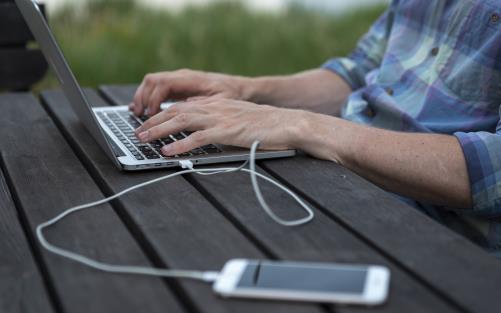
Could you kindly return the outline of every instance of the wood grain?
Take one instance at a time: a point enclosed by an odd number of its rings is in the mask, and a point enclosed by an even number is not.
[[[456,307],[472,312],[496,312],[501,305],[501,299],[497,291],[501,281],[501,262],[464,238],[403,203],[374,185],[346,169],[332,163],[303,156],[288,160],[271,160],[260,163],[265,169],[308,198],[329,217],[392,261],[408,273]],[[100,91],[106,98],[117,104],[128,104],[134,93],[137,86],[103,86]]]
[[[0,106],[2,110],[0,117],[0,130],[2,134],[0,138],[6,174],[12,184],[12,191],[19,203],[19,209],[24,217],[29,234],[33,240],[34,229],[40,223],[54,216],[65,208],[102,198],[102,193],[66,143],[58,130],[34,97],[27,94],[5,94],[0,96]],[[172,291],[161,279],[122,275],[110,275],[91,269],[41,250],[37,243],[35,253],[40,254],[39,265],[47,277],[56,298],[58,308],[65,312],[183,312],[184,308]],[[72,250],[103,261],[122,264],[150,265],[149,261],[113,209],[108,204],[68,218],[47,232],[49,240]]]
[[[206,199],[183,178],[179,177],[150,186],[126,196],[115,202],[115,206],[120,212],[122,218],[150,256],[159,264],[167,264],[171,267],[181,269],[218,270],[231,258],[256,258],[260,259],[272,257],[261,251]],[[63,95],[60,91],[42,93],[44,104],[88,169],[109,195],[125,188],[172,172],[167,170],[133,173],[121,172],[117,170],[91,137],[77,118]],[[201,312],[318,312],[322,311],[320,306],[308,304],[298,304],[274,301],[224,300],[214,294],[210,285],[178,279],[174,285],[192,306],[194,310]],[[87,97],[94,106],[102,106],[107,104],[96,93],[87,91]]]
[[[0,312],[4,313],[29,312],[37,313],[54,312],[40,272],[35,262],[31,249],[18,218],[17,212],[4,176],[0,171],[0,279]]]
[[[297,228],[286,228],[278,226],[263,213],[256,200],[250,185],[249,176],[241,174],[227,174],[203,178],[195,175],[190,177],[189,181],[208,198],[238,226],[240,230],[247,233],[265,249],[283,259],[335,262],[362,263],[373,263],[387,265],[392,271],[392,297],[386,306],[382,310],[386,312],[406,312],[435,311],[440,312],[451,311],[462,308],[454,304],[450,307],[439,297],[418,282],[407,273],[381,255],[371,247],[359,240],[357,236],[352,234],[330,217],[318,211],[314,221],[310,224]],[[279,214],[287,218],[298,218],[301,212],[295,203],[274,188],[264,183],[263,191]],[[128,87],[106,87],[101,89],[103,96],[116,105],[124,105],[130,101],[135,89],[132,85]],[[307,182],[311,180],[310,175],[303,171],[302,180]],[[292,158],[275,161],[281,163],[291,162]],[[403,205],[402,209],[410,209]],[[338,180],[344,179],[339,175]],[[351,310],[343,308],[341,310]]]

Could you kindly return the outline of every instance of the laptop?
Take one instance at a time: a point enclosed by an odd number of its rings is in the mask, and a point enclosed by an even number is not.
[[[190,134],[183,132],[167,136],[159,140],[146,144],[139,142],[135,135],[134,130],[147,120],[147,117],[136,117],[129,111],[127,106],[121,106],[98,108],[92,108],[86,98],[40,10],[36,0],[15,0],[23,16],[39,45],[46,59],[55,73],[75,113],[102,149],[121,170],[131,171],[161,168],[178,167],[181,160],[189,160],[196,165],[244,161],[249,158],[249,151],[241,148],[214,144],[198,148],[184,154],[173,157],[166,157],[161,154],[160,150],[162,146],[184,138]],[[256,159],[265,159],[289,157],[296,155],[296,150],[268,151],[259,150],[256,154]]]

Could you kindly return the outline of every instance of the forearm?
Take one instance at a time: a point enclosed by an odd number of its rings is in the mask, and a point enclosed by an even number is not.
[[[245,84],[244,92],[246,100],[257,103],[265,103],[280,107],[300,109],[337,116],[339,115],[342,106],[352,91],[347,83],[337,75],[332,72],[322,69],[316,69],[289,76],[262,77],[249,79]]]
[[[452,136],[429,134],[402,133],[366,127],[332,117],[310,114],[309,121],[306,126],[314,137],[300,144],[304,149],[320,158],[335,161],[352,170],[383,188],[389,191],[422,201],[438,205],[445,205],[453,207],[468,208],[472,206],[470,187],[465,159],[461,148],[456,138]]]

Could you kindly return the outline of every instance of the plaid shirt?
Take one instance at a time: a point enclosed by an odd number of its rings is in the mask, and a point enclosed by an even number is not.
[[[353,91],[342,111],[342,117],[355,122],[382,128],[408,132],[423,132],[455,135],[462,147],[467,164],[474,205],[473,209],[457,209],[431,206],[421,203],[414,203],[432,216],[451,227],[467,235],[501,258],[501,45],[501,0],[394,0],[388,9],[361,40],[353,53],[349,57],[333,59],[327,62],[323,67],[338,74],[352,87]]]

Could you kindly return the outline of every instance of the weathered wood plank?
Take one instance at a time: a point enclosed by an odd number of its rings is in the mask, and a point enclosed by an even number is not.
[[[490,312],[499,308],[501,299],[497,295],[496,288],[501,280],[501,262],[489,255],[473,244],[415,210],[411,209],[380,189],[346,169],[331,163],[306,157],[300,157],[289,160],[271,160],[261,163],[265,169],[292,185],[315,202],[326,213],[369,244],[400,264],[403,268],[412,273],[425,283],[458,304],[473,312]],[[136,87],[106,86],[102,90],[105,95],[118,103],[125,104],[131,100]]]
[[[194,188],[184,178],[178,177],[148,187],[119,199],[116,203],[123,215],[122,217],[155,259],[174,268],[209,270],[219,270],[230,258],[268,258],[266,254],[262,252],[215,208]],[[82,160],[93,174],[101,183],[108,193],[115,193],[129,186],[154,178],[172,173],[166,170],[136,173],[128,173],[118,171],[80,123],[61,91],[42,93],[43,101],[75,150],[81,155]],[[202,312],[320,312],[320,307],[312,305],[281,302],[239,300],[224,300],[213,294],[209,285],[179,279],[178,286],[193,305],[195,310]],[[92,104],[99,107],[107,104],[93,92],[86,92]]]
[[[248,176],[241,174],[227,174],[218,176],[207,177],[191,176],[190,181],[207,196],[211,198],[222,211],[232,218],[239,228],[251,234],[261,245],[281,258],[300,260],[369,263],[384,264],[392,270],[392,291],[391,300],[382,310],[386,312],[414,312],[431,311],[442,312],[457,309],[447,307],[441,299],[389,261],[385,259],[326,215],[318,212],[316,218],[311,224],[297,228],[286,228],[278,226],[265,215],[259,208],[250,185]],[[273,205],[281,215],[290,218],[297,217],[298,206],[274,188],[264,184],[262,187],[267,199],[273,199]],[[134,87],[106,87],[101,89],[106,98],[114,104],[123,105],[129,102],[134,92]],[[308,181],[310,175],[303,173],[303,179]],[[285,159],[275,161],[280,163],[291,161]]]
[[[27,94],[6,94],[0,96],[0,105],[2,112],[0,119],[0,146],[3,152],[4,169],[12,185],[11,189],[26,221],[31,237],[36,225],[54,216],[66,208],[103,197],[101,192],[68,146],[55,126],[35,98]],[[47,252],[36,245],[37,252],[41,255],[40,266],[47,276],[62,312],[180,312],[184,310],[173,293],[161,279],[122,275],[110,275],[90,269]],[[120,219],[109,205],[70,217],[48,232],[49,240],[88,256],[109,262],[124,264],[150,265],[150,263]]]
[[[501,304],[498,289],[501,284],[501,262],[464,238],[415,210],[407,208],[398,200],[344,168],[328,162],[303,157],[286,162],[264,161],[265,168],[281,177],[318,203],[329,215],[347,225],[351,230],[398,262],[409,271],[414,273],[429,284],[471,312],[497,312]],[[346,179],[339,180],[339,175],[346,175]]]
[[[0,50],[0,89],[17,90],[29,88],[32,85],[42,79],[47,72],[48,68],[47,63],[40,50],[27,50],[23,48],[4,48]]]
[[[36,264],[28,242],[17,215],[16,209],[3,174],[4,173],[0,172],[0,271],[0,312],[6,313],[27,312],[39,313],[48,312],[54,312],[41,275]]]

